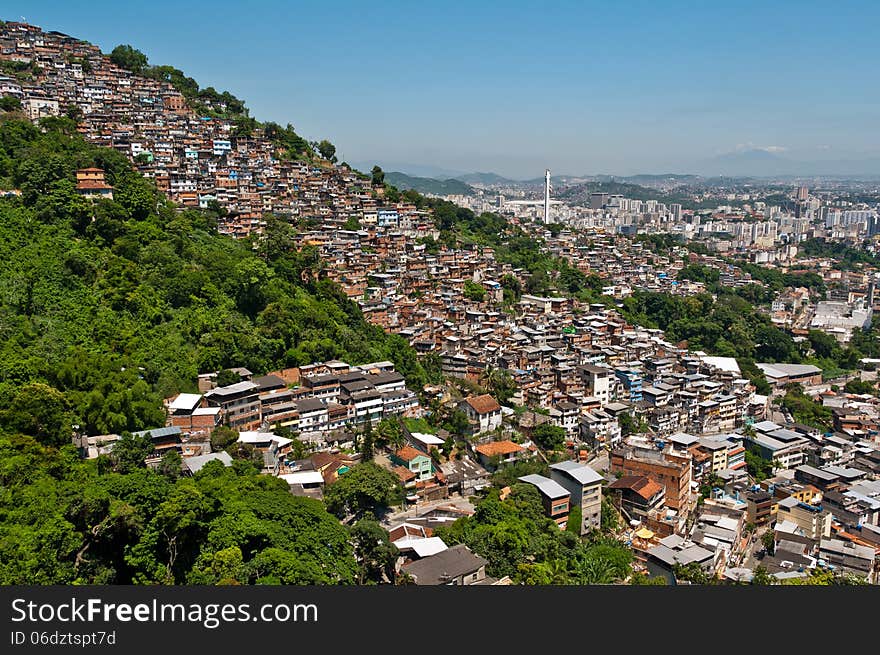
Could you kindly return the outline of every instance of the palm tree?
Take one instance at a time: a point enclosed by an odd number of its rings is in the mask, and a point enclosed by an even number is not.
[[[591,585],[606,584],[610,584],[614,582],[615,578],[614,568],[612,563],[606,559],[602,558],[587,558],[577,561],[576,570],[579,584]]]

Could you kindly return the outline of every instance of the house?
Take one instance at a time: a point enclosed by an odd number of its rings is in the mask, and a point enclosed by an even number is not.
[[[674,572],[676,565],[686,566],[693,563],[699,566],[708,575],[713,575],[716,569],[716,553],[706,549],[692,542],[677,535],[670,535],[660,540],[659,544],[646,551],[646,563],[649,575],[664,577],[670,585],[678,584]]]
[[[545,515],[556,523],[561,529],[565,529],[569,513],[570,494],[568,490],[553,480],[537,474],[518,477],[520,481],[536,487],[541,496]]]
[[[820,562],[835,569],[843,571],[866,579],[869,584],[879,584],[878,569],[880,567],[880,561],[876,556],[875,548],[837,539],[822,538],[819,544],[819,554]]]
[[[599,529],[601,525],[601,514],[602,496],[601,489],[604,479],[590,467],[574,461],[566,461],[550,465],[550,478],[569,492],[571,506],[580,505],[582,517],[579,534],[583,535],[593,529]]]
[[[817,540],[823,537],[828,538],[831,534],[832,514],[827,510],[819,506],[800,501],[792,495],[779,501],[777,505],[777,523],[786,522],[794,523],[805,537]]]
[[[821,384],[822,380],[822,370],[816,366],[805,364],[756,363],[756,366],[763,372],[768,383],[777,388],[781,388],[790,383],[798,383],[804,385],[814,385]]]
[[[686,514],[690,511],[692,470],[690,453],[676,451],[667,445],[663,451],[646,447],[626,445],[612,451],[610,462],[612,471],[619,471],[624,475],[645,476],[663,485],[665,489],[665,505],[681,514]]]
[[[622,512],[632,520],[644,521],[651,513],[661,509],[665,500],[665,490],[664,486],[647,477],[638,475],[625,475],[608,485],[608,494],[618,497],[618,505]]]
[[[429,480],[434,476],[434,469],[431,457],[427,454],[408,445],[401,448],[392,454],[390,458],[392,462],[406,468],[407,470],[415,475],[414,479],[418,482]]]
[[[775,519],[773,511],[775,503],[771,494],[764,490],[748,491],[745,496],[747,506],[746,513],[747,521],[757,526],[764,525]]]
[[[261,408],[258,385],[250,381],[242,381],[237,383],[223,387],[217,387],[204,393],[204,398],[209,406],[219,407],[223,413],[223,419],[226,424],[235,429],[242,430],[257,429],[261,423]]]
[[[461,459],[452,459],[441,464],[440,468],[446,479],[449,492],[458,492],[465,496],[473,494],[489,485],[490,474],[487,470],[468,455],[463,455]]]
[[[214,429],[220,424],[222,410],[218,407],[204,407],[203,395],[199,394],[181,393],[166,404],[167,416],[166,425],[180,428],[183,433],[193,437],[210,437]]]
[[[421,586],[446,585],[464,585],[487,584],[490,580],[486,575],[485,568],[488,561],[474,554],[463,544],[458,544],[437,553],[403,565],[401,571],[412,577],[415,584]]]
[[[323,490],[325,485],[325,481],[321,472],[314,470],[301,470],[288,473],[279,474],[277,477],[285,481],[289,485],[291,493],[297,496],[305,496],[315,498],[319,500],[323,498]]]
[[[484,394],[479,396],[469,397],[459,402],[459,408],[466,414],[471,425],[472,435],[477,435],[492,431],[501,426],[502,418],[501,406],[490,394]]]
[[[438,537],[433,537],[433,529],[412,523],[405,522],[389,529],[389,539],[397,548],[401,556],[398,560],[397,570],[405,563],[432,556],[447,550],[448,546]]]
[[[182,431],[177,426],[171,426],[133,432],[133,436],[138,437],[149,436],[155,449],[159,454],[163,454],[167,449],[179,449],[181,442]]]
[[[107,184],[104,175],[104,170],[97,168],[84,168],[76,171],[76,176],[77,180],[76,189],[77,193],[87,198],[100,198],[113,199],[113,187]]]
[[[509,440],[504,440],[500,441],[493,441],[475,446],[474,450],[482,466],[493,471],[502,465],[512,463],[526,456],[528,451],[523,447]]]

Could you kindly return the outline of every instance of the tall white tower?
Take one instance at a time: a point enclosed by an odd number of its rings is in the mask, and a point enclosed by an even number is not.
[[[545,171],[544,200],[544,213],[543,220],[544,224],[549,224],[550,192],[551,188],[550,179],[550,172],[548,168]]]

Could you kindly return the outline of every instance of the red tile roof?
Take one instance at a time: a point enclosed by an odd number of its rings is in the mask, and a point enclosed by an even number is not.
[[[500,411],[501,408],[497,401],[489,394],[484,394],[479,396],[466,398],[465,402],[479,414],[485,414]]]
[[[508,440],[503,441],[496,441],[476,446],[475,450],[479,453],[487,457],[490,457],[496,455],[506,455],[512,453],[516,453],[524,451],[523,447]]]
[[[402,461],[409,462],[420,456],[427,456],[427,455],[411,446],[406,445],[395,452],[395,456]]]
[[[399,477],[401,481],[405,483],[416,478],[416,474],[411,471],[403,466],[396,466],[391,470]]]
[[[628,489],[636,493],[646,500],[649,500],[659,492],[663,490],[663,486],[651,479],[644,476],[624,476],[609,485],[609,489]]]

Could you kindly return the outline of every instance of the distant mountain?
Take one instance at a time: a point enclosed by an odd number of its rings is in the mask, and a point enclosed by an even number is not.
[[[525,182],[510,179],[491,172],[474,172],[455,176],[455,179],[470,184],[495,185],[515,185],[522,184]]]
[[[792,159],[779,154],[758,149],[724,154],[696,163],[695,170],[704,175],[718,175],[738,177],[787,177],[810,176],[872,178],[880,177],[880,158],[813,161],[804,161]]]
[[[387,172],[384,179],[389,183],[402,190],[414,190],[424,194],[443,195],[474,195],[475,189],[466,183],[454,178],[441,180],[433,178],[412,176],[401,172]]]
[[[397,171],[411,176],[431,178],[441,180],[453,178],[465,174],[465,171],[444,168],[427,164],[417,164],[383,161],[358,161],[349,163],[359,170],[369,172],[376,163],[385,171]]]
[[[608,181],[602,182],[594,181],[569,186],[559,191],[554,197],[576,203],[589,203],[591,193],[601,192],[613,195],[621,195],[627,198],[639,200],[665,200],[666,196],[657,190],[634,184],[615,181]]]

